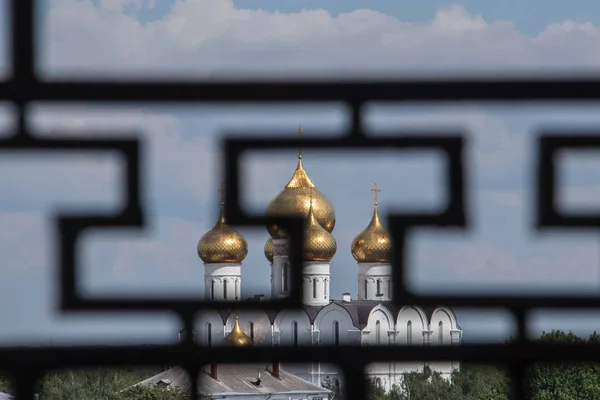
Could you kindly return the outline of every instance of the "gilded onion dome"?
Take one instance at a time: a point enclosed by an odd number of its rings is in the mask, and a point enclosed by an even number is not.
[[[308,214],[305,221],[304,236],[304,246],[302,254],[303,261],[324,261],[329,262],[335,256],[337,249],[337,244],[335,239],[332,234],[322,227],[316,219],[312,203],[310,200]]]
[[[298,216],[305,217],[308,213],[310,205],[311,194],[312,196],[314,215],[319,224],[329,232],[333,231],[335,224],[335,212],[331,203],[315,186],[308,176],[303,167],[302,158],[302,152],[300,148],[298,155],[298,161],[296,169],[293,175],[285,187],[267,206],[266,215],[271,217],[278,216]],[[288,235],[280,225],[269,225],[267,229],[272,238],[283,238]],[[298,134],[301,135],[301,127],[299,127]]]
[[[265,257],[267,258],[270,263],[273,263],[274,255],[274,247],[273,240],[270,236],[265,243],[264,250]]]
[[[240,347],[245,347],[252,346],[252,341],[250,337],[243,332],[239,325],[239,319],[237,315],[236,316],[235,323],[233,328],[231,332],[226,336],[222,340],[221,344],[225,346]]]
[[[229,226],[226,222],[224,211],[224,202],[222,197],[220,214],[219,219],[212,229],[205,234],[198,242],[197,251],[200,258],[206,263],[241,263],[246,258],[248,251],[248,244],[244,237],[234,229]]]
[[[388,232],[381,223],[378,211],[377,194],[380,190],[375,182],[374,190],[375,194],[374,210],[372,218],[368,226],[360,233],[356,236],[352,242],[351,250],[354,258],[360,263],[369,263],[382,262],[386,263],[390,261],[391,247],[392,245],[390,236]]]

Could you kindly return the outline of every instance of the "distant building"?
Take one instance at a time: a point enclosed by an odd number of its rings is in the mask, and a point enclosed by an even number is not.
[[[197,389],[198,393],[205,399],[271,400],[305,400],[331,400],[331,391],[315,385],[281,369],[278,362],[269,365],[259,364],[223,364],[206,366],[201,373]],[[155,386],[171,388],[177,388],[185,393],[191,393],[191,383],[186,371],[180,367],[174,367],[158,374],[140,383],[145,386]],[[241,330],[237,318],[233,329],[222,341],[222,345],[239,347],[252,345],[252,340]]]
[[[267,216],[305,216],[303,260],[303,289],[304,310],[298,311],[284,310],[279,312],[259,311],[235,311],[235,305],[227,312],[205,311],[200,314],[200,327],[193,335],[204,345],[217,346],[237,322],[238,314],[241,325],[255,345],[271,346],[288,345],[317,346],[322,345],[392,346],[405,345],[423,346],[434,345],[457,345],[461,343],[463,332],[452,309],[442,305],[427,310],[408,304],[399,308],[391,304],[392,294],[391,238],[379,218],[377,196],[379,190],[376,185],[372,190],[375,195],[373,215],[366,228],[344,247],[351,251],[358,264],[358,296],[354,301],[348,293],[340,300],[330,299],[330,267],[337,250],[337,244],[332,232],[336,222],[334,206],[315,186],[304,169],[301,151],[299,151],[297,168],[287,185],[269,204],[266,211]],[[227,224],[222,200],[221,214],[215,226],[199,240],[197,250],[205,266],[205,295],[208,300],[229,300],[234,303],[241,300],[242,264],[248,252],[248,244],[244,237]],[[265,255],[270,264],[271,298],[282,298],[288,296],[290,288],[290,264],[288,254],[288,235],[280,225],[267,226],[269,235],[264,248]],[[377,380],[388,390],[400,382],[405,372],[422,370],[424,362],[402,363],[371,363],[366,372],[368,377]],[[337,372],[317,362],[299,366],[285,366],[287,370],[319,386],[327,376],[338,379]],[[458,362],[433,362],[428,365],[446,377],[460,367]]]

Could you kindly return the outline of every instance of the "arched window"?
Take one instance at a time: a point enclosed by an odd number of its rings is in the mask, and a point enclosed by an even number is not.
[[[390,298],[392,297],[392,281],[390,280],[388,280],[388,293],[387,297]]]
[[[282,274],[282,288],[283,292],[287,292],[288,290],[288,283],[289,263],[286,262],[283,267]]]
[[[211,347],[212,341],[212,334],[211,323],[208,323],[207,326],[207,346],[210,347]]]
[[[328,281],[326,278],[324,281],[324,298],[327,298],[327,289]]]
[[[339,323],[338,321],[334,321],[333,325],[334,329],[334,345],[338,346],[340,337],[339,336]]]
[[[368,296],[368,283],[366,279],[364,282],[364,296],[366,300]]]
[[[253,322],[251,322],[249,323],[250,337],[252,344],[254,344],[254,326]]]
[[[438,327],[438,344],[443,344],[443,323],[444,322],[440,321]]]
[[[227,294],[228,284],[227,286],[228,281],[226,280],[224,280],[223,285],[223,298],[226,299],[227,299]]]
[[[409,321],[407,323],[407,344],[412,344],[412,323],[413,322]]]
[[[381,291],[381,280],[379,279],[377,279],[376,284],[377,291],[376,294],[377,296],[381,296],[383,295]]]
[[[298,344],[298,325],[296,321],[295,320],[292,324],[293,334],[293,346],[297,346]]]
[[[379,345],[381,344],[381,325],[379,319],[376,323],[376,344]]]
[[[313,298],[315,298],[318,296],[316,295],[317,289],[317,280],[315,279],[313,279]]]
[[[210,296],[210,300],[214,300],[214,290],[215,282],[213,279],[211,282]]]

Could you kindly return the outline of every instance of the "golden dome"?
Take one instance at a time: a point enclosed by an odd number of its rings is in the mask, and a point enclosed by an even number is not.
[[[231,332],[226,336],[222,340],[221,344],[225,346],[239,347],[243,347],[252,346],[252,341],[250,337],[245,334],[242,330],[239,325],[239,320],[237,314],[236,316],[235,323],[233,328]]]
[[[274,258],[274,247],[273,240],[270,236],[265,243],[264,250],[265,257],[267,258],[270,263],[272,263]]]
[[[333,231],[335,224],[335,211],[329,200],[317,189],[308,176],[303,167],[301,150],[299,150],[297,167],[292,177],[283,190],[267,205],[266,215],[271,217],[278,216],[300,216],[305,217],[308,213],[311,197],[312,196],[314,215],[319,224],[329,232]],[[277,225],[266,226],[268,231],[272,238],[283,238],[288,235],[281,226]],[[301,134],[301,128],[299,128],[299,134]]]
[[[335,239],[332,234],[325,229],[317,222],[311,202],[309,206],[309,211],[305,221],[304,236],[304,246],[302,256],[304,261],[324,261],[328,262],[335,256],[337,249],[337,245]]]
[[[375,182],[375,188],[371,190],[375,192],[375,200],[373,216],[368,226],[360,233],[356,236],[352,242],[351,250],[354,258],[360,263],[384,262],[386,263],[390,261],[391,247],[392,247],[391,238],[388,232],[381,223],[378,212],[377,193],[379,190]]]
[[[248,251],[248,244],[244,237],[226,223],[224,212],[224,203],[222,199],[221,206],[220,216],[214,227],[201,238],[198,243],[197,250],[199,257],[206,263],[240,263],[246,258]]]

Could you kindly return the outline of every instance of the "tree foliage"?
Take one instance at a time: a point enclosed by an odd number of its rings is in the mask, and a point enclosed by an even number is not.
[[[338,380],[334,381],[328,376],[322,381],[321,385],[322,387],[332,391],[333,397],[333,399],[339,399],[339,400],[343,399],[344,393],[343,395],[341,387]]]
[[[497,366],[462,363],[459,371],[454,371],[448,381],[426,366],[423,371],[406,373],[402,384],[387,393],[374,382],[370,382],[370,400],[509,400],[510,382],[504,370]],[[552,364],[546,363],[538,363],[528,367],[525,383],[525,388],[530,400],[587,400],[600,399],[600,364],[586,363]],[[554,330],[550,332],[544,332],[538,340],[542,342],[577,344],[589,343],[600,344],[600,336],[595,332],[586,340],[570,332]]]
[[[123,397],[119,392],[136,384],[159,372],[156,368],[91,368],[87,369],[59,371],[47,373],[40,382],[40,400],[104,400],[108,399],[129,400],[138,397]],[[174,397],[153,397],[144,393],[145,397],[139,399],[152,400],[150,399],[170,400]]]
[[[556,399],[573,400],[585,400],[600,399],[600,364],[575,362],[567,364],[556,364],[542,363],[534,364],[528,371],[528,378],[526,382],[526,389],[532,400],[552,400]],[[578,344],[586,343],[586,340],[570,332],[566,333],[562,331],[554,330],[548,333],[544,332],[539,340],[543,342]],[[600,337],[595,331],[588,339],[588,343],[598,344]]]
[[[8,374],[4,374],[0,373],[0,392],[8,393],[10,394],[14,394],[13,386],[12,383],[12,379]]]

